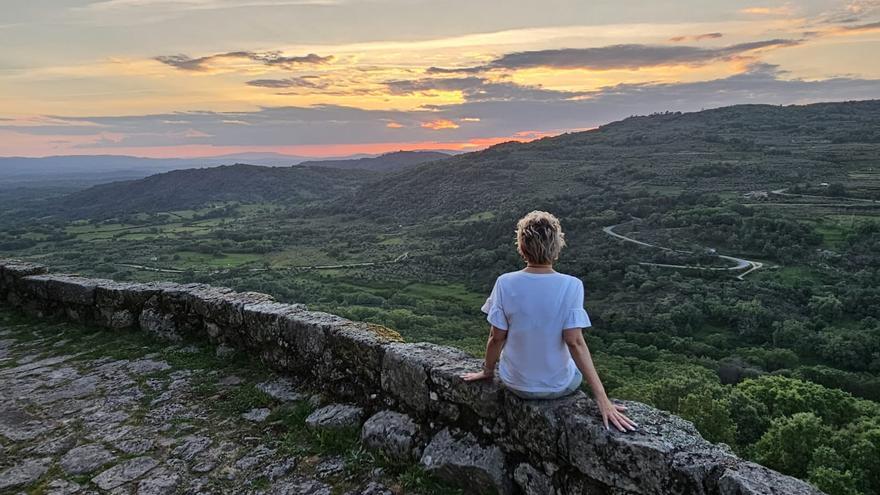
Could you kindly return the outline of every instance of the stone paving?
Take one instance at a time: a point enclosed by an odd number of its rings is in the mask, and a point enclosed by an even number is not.
[[[82,494],[99,493],[153,495],[219,493],[334,495],[339,494],[390,495],[394,493],[449,493],[439,489],[402,486],[399,473],[391,476],[357,446],[356,435],[315,435],[305,424],[305,418],[320,402],[320,397],[305,395],[291,379],[278,376],[229,349],[194,343],[165,344],[136,331],[122,332],[84,328],[75,325],[26,320],[13,313],[0,311],[0,493]]]

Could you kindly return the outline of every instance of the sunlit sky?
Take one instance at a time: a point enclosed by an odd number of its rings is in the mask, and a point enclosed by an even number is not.
[[[523,140],[592,127],[628,116],[668,110],[689,111],[741,103],[784,104],[880,98],[880,0],[810,1],[795,2],[575,0],[31,0],[3,2],[0,22],[0,156],[36,156],[78,154],[121,154],[157,157],[193,157],[245,152],[274,152],[305,156],[336,156],[410,149],[470,150],[513,139]]]

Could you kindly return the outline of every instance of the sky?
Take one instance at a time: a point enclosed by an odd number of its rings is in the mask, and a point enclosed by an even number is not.
[[[594,127],[625,117],[663,111],[691,111],[743,103],[790,104],[880,98],[880,0],[748,1],[510,0],[6,0],[0,14],[0,156],[34,156],[107,154],[158,157],[197,157],[249,152],[270,152],[317,157],[423,149],[470,151],[508,140],[526,140]]]

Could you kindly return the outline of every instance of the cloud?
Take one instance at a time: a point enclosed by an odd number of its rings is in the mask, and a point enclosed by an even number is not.
[[[279,79],[261,79],[249,81],[245,84],[256,87],[271,88],[277,89],[292,88],[325,89],[330,86],[326,81],[322,81],[319,76],[301,76]]]
[[[512,101],[516,100],[547,101],[564,100],[584,95],[584,92],[571,92],[545,89],[539,86],[522,85],[511,82],[494,82],[482,77],[445,78],[424,78],[412,80],[397,80],[384,82],[385,86],[392,95],[429,94],[436,91],[460,92],[466,101]]]
[[[427,78],[412,80],[396,80],[384,82],[386,87],[393,95],[407,95],[417,93],[423,93],[433,91],[465,91],[483,86],[486,80],[479,77],[460,77],[458,78]]]
[[[708,39],[715,39],[723,37],[723,34],[719,32],[713,32],[709,33],[706,33],[694,35],[678,36],[673,37],[668,40],[672,42],[695,41],[700,41]]]
[[[0,126],[5,127],[85,127],[102,127],[101,124],[87,120],[72,118],[74,119],[57,116],[27,116],[16,118],[0,118]]]
[[[781,39],[771,39],[737,44],[718,48],[706,48],[693,46],[669,45],[622,44],[590,48],[570,49],[557,49],[517,52],[506,54],[482,66],[459,68],[447,68],[431,67],[426,71],[430,74],[465,73],[480,73],[494,69],[516,70],[521,69],[540,68],[604,70],[623,69],[635,69],[666,65],[703,65],[713,61],[728,59],[762,49],[788,47],[800,44],[801,40]]]
[[[420,123],[420,127],[427,129],[434,130],[458,129],[460,126],[456,123],[450,120],[446,119],[439,119],[431,121]]]
[[[286,69],[291,69],[297,66],[306,65],[319,65],[328,63],[333,60],[333,56],[322,56],[312,53],[302,56],[286,56],[280,51],[257,52],[251,51],[235,51],[194,58],[184,54],[174,55],[156,56],[155,60],[178,69],[188,71],[205,72],[212,69],[214,63],[222,60],[241,61],[249,61],[264,65]]]
[[[836,30],[837,32],[854,33],[869,32],[876,31],[880,31],[880,22],[873,22],[864,24],[848,26],[839,26]]]
[[[758,16],[780,16],[789,15],[792,13],[792,9],[788,6],[780,6],[778,7],[749,7],[740,9],[738,12],[742,14]]]

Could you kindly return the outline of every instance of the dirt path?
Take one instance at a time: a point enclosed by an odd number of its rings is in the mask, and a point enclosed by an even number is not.
[[[788,188],[775,189],[770,193],[778,196],[808,198],[824,200],[846,201],[871,204],[880,204],[880,200],[875,200],[863,198],[855,198],[843,196],[828,196],[814,195],[791,193],[786,192]]]
[[[719,258],[733,262],[736,266],[728,267],[708,267],[692,265],[684,265],[668,264],[648,262],[639,262],[640,265],[660,267],[664,268],[698,270],[717,271],[736,271],[747,270],[735,277],[740,280],[744,280],[745,276],[763,267],[763,263],[725,255],[715,255]],[[664,251],[686,254],[695,254],[691,251],[681,250],[677,250],[667,247],[659,246],[645,242],[614,232],[613,229],[624,224],[618,224],[605,227],[601,230],[607,234],[622,241],[636,244],[642,246],[657,249]]]
[[[273,268],[249,268],[248,271],[253,272],[280,271],[311,270],[316,270],[337,269],[367,267],[374,266],[401,263],[409,258],[409,252],[405,252],[392,260],[369,262],[363,262],[343,264],[323,265],[307,265]],[[143,271],[147,271],[163,273],[172,273],[179,274],[188,271],[177,268],[166,268],[154,267],[136,264],[124,263],[116,263],[117,266],[135,269]],[[227,271],[230,269],[225,269],[207,270],[190,270],[197,273],[202,273],[222,271]]]

